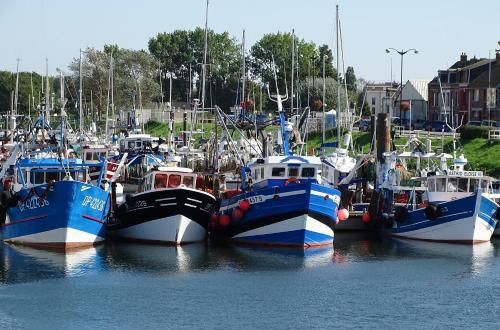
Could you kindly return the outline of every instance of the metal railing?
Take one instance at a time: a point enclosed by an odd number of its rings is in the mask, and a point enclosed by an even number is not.
[[[488,140],[491,141],[495,141],[500,140],[500,130],[489,130],[488,133]]]
[[[395,130],[395,137],[405,137],[414,136],[418,138],[423,138],[427,137],[431,138],[448,137],[453,137],[453,132],[449,132],[439,131],[435,132],[423,130],[409,130],[402,126],[394,126]],[[455,136],[459,138],[461,134],[457,132]]]

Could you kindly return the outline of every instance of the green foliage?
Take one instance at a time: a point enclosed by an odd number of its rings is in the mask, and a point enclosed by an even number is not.
[[[41,91],[42,79],[46,79],[45,78],[36,73],[26,72],[19,72],[18,111],[19,114],[28,114],[30,108],[33,115],[33,103],[36,108],[40,102],[41,93],[46,91]],[[11,92],[14,96],[16,80],[16,73],[13,73],[5,71],[0,71],[0,111],[10,111],[12,106],[11,103]],[[49,85],[51,86],[50,90],[54,92],[54,79],[49,77]],[[33,81],[33,93],[31,89],[31,78]]]
[[[471,140],[476,138],[480,138],[487,139],[488,135],[489,127],[473,126],[466,125],[459,128],[458,133],[459,131],[462,140]]]
[[[356,84],[357,80],[354,72],[354,68],[350,66],[348,66],[345,74],[345,78],[347,86],[347,89],[350,91],[357,91],[357,87]]]
[[[195,89],[192,98],[201,98],[202,66],[199,64],[204,62],[204,44],[205,30],[199,27],[192,31],[179,30],[169,33],[160,33],[148,41],[149,50],[159,62],[162,72],[172,74],[173,80],[172,85],[173,99],[178,100],[187,100],[189,96],[189,87],[190,67]],[[236,42],[227,32],[219,33],[209,30],[208,35],[207,78],[206,93],[207,97],[205,101],[209,103],[217,104],[222,107],[227,107],[234,104],[237,81],[239,76],[241,60],[240,47]],[[164,80],[163,90],[168,90],[170,81]]]

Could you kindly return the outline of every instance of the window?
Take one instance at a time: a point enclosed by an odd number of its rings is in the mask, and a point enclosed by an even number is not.
[[[264,179],[264,167],[262,167],[261,170],[261,174],[260,174],[262,179]]]
[[[470,179],[469,192],[475,192],[479,186],[479,179],[471,179],[473,178]]]
[[[191,176],[185,176],[183,179],[183,183],[186,187],[191,188],[193,188],[194,178]]]
[[[468,190],[468,178],[459,178],[458,181],[458,192],[467,192]]]
[[[154,189],[166,188],[167,186],[167,179],[168,175],[163,173],[159,173],[155,175]]]
[[[258,179],[258,169],[255,169],[254,172],[254,177],[253,175],[255,181],[256,180]]]
[[[285,168],[281,167],[277,168],[272,168],[272,176],[275,177],[284,177],[285,175]]]
[[[372,107],[371,110],[372,114],[375,114],[375,109],[376,111],[375,107]]]
[[[288,176],[289,175],[291,177],[297,177],[298,175],[299,169],[297,168],[289,168]]]
[[[457,192],[458,184],[458,179],[456,178],[448,178],[447,189],[448,192]]]
[[[376,105],[376,98],[374,97],[371,98],[371,103],[372,105]]]
[[[168,188],[175,188],[179,186],[181,182],[181,176],[176,174],[171,174],[169,177],[168,184]]]
[[[17,172],[17,183],[23,183],[21,182],[27,183],[27,171],[23,169],[22,170]],[[22,179],[21,177],[22,174]]]
[[[46,178],[47,182],[50,182],[51,180],[58,181],[60,180],[60,172],[47,172],[46,174]]]
[[[473,100],[474,101],[476,102],[479,101],[479,89],[474,89]]]
[[[489,182],[488,181],[483,179],[483,180],[480,181],[481,190],[484,192],[487,192],[488,184]]]
[[[304,168],[302,168],[301,176],[304,177],[314,177],[315,173],[315,169],[314,168],[310,168],[306,167]]]
[[[38,172],[38,171],[34,173],[34,178],[33,183],[36,184],[43,184],[45,181],[45,173],[43,172]]]
[[[435,179],[428,179],[427,181],[428,191],[431,192],[435,192],[436,190],[435,183]]]
[[[446,189],[445,183],[446,185],[446,179],[436,179],[436,192],[444,192],[446,191],[445,187]]]

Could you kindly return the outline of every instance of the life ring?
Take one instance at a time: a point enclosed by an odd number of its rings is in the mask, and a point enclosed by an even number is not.
[[[300,182],[300,180],[294,177],[292,177],[287,179],[286,178],[284,185],[287,186],[291,183],[299,184]]]
[[[407,208],[402,206],[399,206],[395,208],[394,216],[394,220],[399,223],[404,223],[406,220],[408,216],[408,212]]]
[[[442,209],[440,205],[436,204],[429,204],[425,209],[425,215],[427,219],[433,220],[441,216],[442,214]]]

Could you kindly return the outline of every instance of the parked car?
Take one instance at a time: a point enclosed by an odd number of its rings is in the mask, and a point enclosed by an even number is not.
[[[496,121],[490,120],[484,120],[481,122],[481,126],[494,127],[496,128],[500,127],[500,123]]]
[[[371,120],[369,119],[361,119],[359,122],[359,130],[362,131],[369,131],[371,128]]]
[[[479,121],[469,121],[467,124],[467,125],[472,126],[481,126],[481,122]]]
[[[450,132],[451,130],[448,126],[444,121],[432,121],[427,125],[426,130],[435,132],[439,132],[443,131],[446,132]]]
[[[416,130],[424,130],[426,126],[427,123],[428,122],[422,119],[417,119],[417,120],[413,122],[413,128]]]

